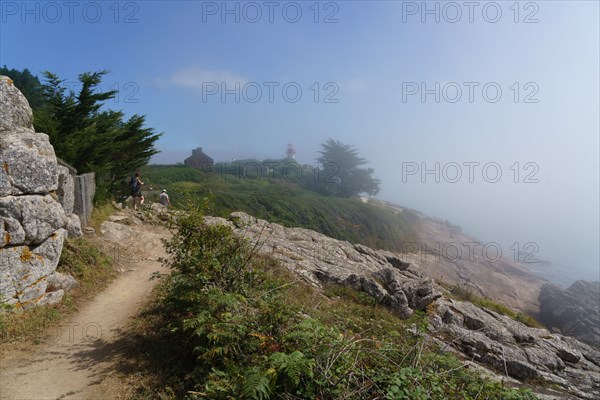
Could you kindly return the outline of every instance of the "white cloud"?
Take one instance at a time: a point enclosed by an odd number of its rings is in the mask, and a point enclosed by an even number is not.
[[[176,86],[191,89],[202,90],[204,84],[211,82],[221,85],[222,83],[226,84],[226,87],[234,87],[236,83],[243,85],[247,83],[246,79],[226,71],[212,71],[196,67],[189,67],[177,70],[167,78],[156,78],[155,83],[158,87],[165,88]]]

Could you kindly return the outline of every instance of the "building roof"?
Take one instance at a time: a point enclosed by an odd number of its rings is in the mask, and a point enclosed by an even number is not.
[[[212,163],[214,162],[212,158],[205,154],[202,150],[202,148],[198,148],[193,150],[192,151],[192,155],[185,159],[185,163],[186,165],[190,163],[190,162],[201,163]]]

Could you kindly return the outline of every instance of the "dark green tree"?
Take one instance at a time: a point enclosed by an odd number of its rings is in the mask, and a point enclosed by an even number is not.
[[[329,138],[326,142],[321,145],[322,149],[320,152],[321,156],[317,159],[321,165],[322,169],[319,173],[319,183],[324,186],[327,191],[335,195],[342,197],[349,197],[363,193],[371,195],[376,195],[380,190],[380,180],[372,177],[374,170],[371,168],[358,168],[368,162],[358,155],[358,150],[351,146]]]
[[[126,180],[131,173],[148,162],[151,156],[158,152],[154,146],[160,136],[154,129],[145,127],[145,117],[136,114],[125,121],[123,112],[104,109],[104,102],[117,96],[117,91],[100,92],[98,88],[107,70],[78,75],[81,89],[76,93],[67,90],[62,79],[53,73],[45,72],[46,82],[43,87],[44,106],[34,112],[34,124],[36,131],[47,133],[58,157],[73,165],[81,173],[94,172],[96,176],[97,195],[95,201],[100,202],[127,192]]]

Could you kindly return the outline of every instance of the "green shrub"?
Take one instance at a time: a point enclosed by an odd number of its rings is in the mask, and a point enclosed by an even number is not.
[[[172,385],[182,391],[175,395],[217,399],[306,399],[429,398],[433,399],[508,398],[531,399],[530,393],[490,383],[464,368],[454,356],[438,353],[438,349],[426,339],[427,320],[425,314],[417,313],[407,321],[401,321],[384,308],[366,300],[362,295],[334,287],[329,288],[327,292],[331,299],[313,293],[309,287],[297,281],[272,260],[257,255],[255,246],[234,235],[230,227],[219,225],[210,225],[205,222],[202,207],[193,206],[172,222],[173,237],[165,244],[170,257],[166,264],[173,270],[164,285],[166,293],[162,302],[163,312],[170,322],[164,329],[177,344],[178,360],[189,359],[188,367],[182,372],[172,366],[167,368],[167,374],[179,374],[180,384]]]

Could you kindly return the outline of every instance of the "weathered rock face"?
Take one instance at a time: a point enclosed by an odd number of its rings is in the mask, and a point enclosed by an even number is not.
[[[11,79],[4,76],[0,76],[0,104],[3,104],[0,108],[0,132],[11,131],[15,131],[19,132],[26,131],[33,132],[33,116],[32,111],[25,97],[13,84]]]
[[[2,170],[0,174],[0,196],[12,195],[47,193],[57,190],[58,185],[57,164],[53,149],[49,142],[48,135],[26,131],[4,131],[0,136],[0,160],[2,160]]]
[[[395,312],[400,318],[406,318],[416,310],[427,310],[430,317],[429,338],[441,345],[444,351],[452,351],[464,359],[466,364],[475,362],[497,380],[542,381],[561,389],[544,389],[545,393],[539,398],[550,399],[600,399],[600,351],[573,338],[551,333],[545,329],[531,328],[508,317],[466,302],[455,301],[442,296],[442,290],[420,271],[420,266],[403,262],[401,258],[392,253],[336,240],[306,229],[290,228],[260,220],[243,213],[232,213],[227,221],[222,218],[206,217],[207,222],[230,225],[236,234],[246,236],[254,243],[260,243],[258,250],[277,259],[284,266],[318,288],[327,283],[341,284],[366,293]]]
[[[443,220],[412,210],[418,220],[419,238],[415,241],[401,243],[402,254],[400,259],[404,262],[419,265],[419,269],[431,277],[449,284],[467,287],[475,294],[495,300],[516,310],[536,314],[539,310],[538,296],[541,286],[549,282],[532,273],[526,264],[515,262],[509,249],[501,249],[495,241],[486,243],[464,233],[461,228]],[[405,212],[404,208],[391,203],[374,199],[368,199],[369,204],[386,209],[396,214]]]
[[[374,250],[362,245],[353,245],[348,242],[333,239],[311,230],[300,228],[288,228],[278,224],[256,219],[244,213],[239,212],[230,214],[230,221],[218,218],[209,218],[210,221],[230,224],[238,234],[245,235],[251,240],[260,242],[262,252],[271,256],[277,260],[284,266],[300,275],[307,281],[318,287],[328,283],[333,283],[351,287],[357,290],[365,292],[387,306],[402,318],[407,318],[416,310],[423,310],[442,295],[434,289],[432,280],[402,261],[391,252]]]
[[[66,226],[67,219],[63,209],[60,204],[50,195],[24,195],[22,196],[7,196],[0,199],[0,216],[4,222],[4,241],[2,247],[7,245],[38,244],[46,240],[53,232],[62,227]]]
[[[33,306],[41,301],[46,302],[46,297],[50,296],[47,292],[48,286],[47,277],[55,271],[59,261],[66,233],[65,229],[59,229],[38,246],[11,246],[0,249],[0,275],[1,279],[0,290],[3,302],[25,308]]]
[[[571,398],[594,399],[600,397],[600,351],[573,338],[551,333],[545,329],[531,328],[508,317],[486,309],[478,307],[470,303],[443,298],[436,303],[436,311],[431,320],[431,330],[433,335],[442,338],[465,357],[490,367],[500,374],[521,380],[536,378],[542,379],[548,383],[557,385],[567,391],[554,398]]]
[[[552,285],[543,286],[539,296],[540,304],[540,318],[547,326],[560,329],[563,333],[577,338],[600,349],[600,282],[575,281],[566,291]]]
[[[55,154],[47,135],[34,132],[32,112],[25,98],[7,77],[0,76],[0,302],[23,308],[60,301],[66,288],[49,284],[48,277],[53,276],[58,264],[67,230],[75,232],[77,222],[68,217],[68,200],[61,203],[57,194],[58,189],[64,198],[69,198],[67,191],[72,190],[72,183],[59,183],[59,171]]]

